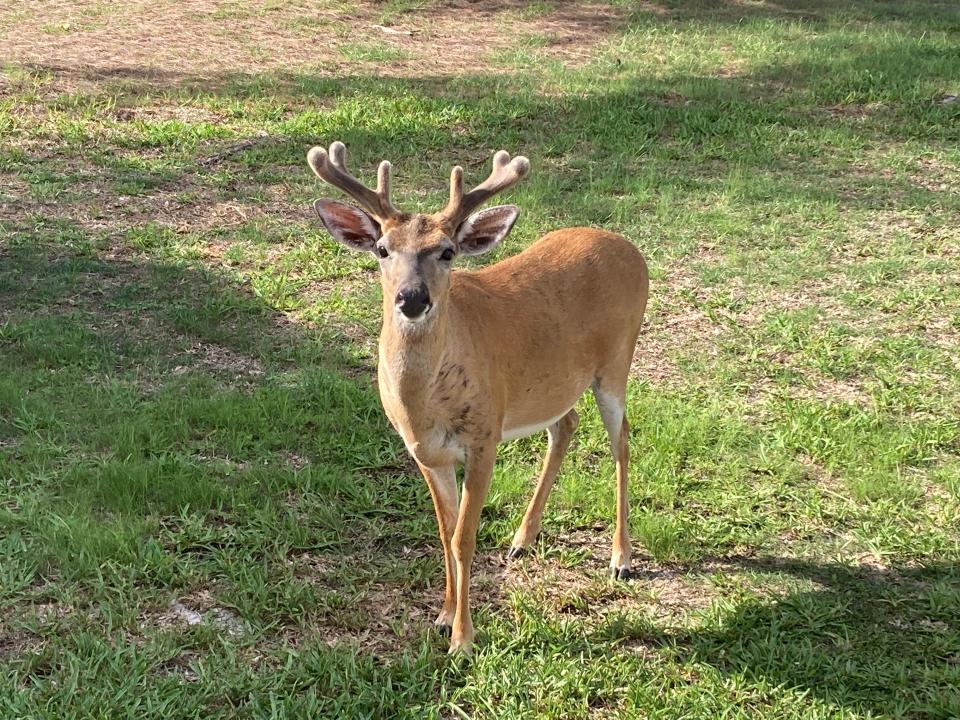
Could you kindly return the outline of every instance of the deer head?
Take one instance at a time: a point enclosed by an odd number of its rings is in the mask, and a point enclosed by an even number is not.
[[[317,176],[352,197],[361,207],[329,199],[318,199],[313,206],[332,236],[351,250],[372,252],[378,260],[384,300],[384,322],[391,315],[401,328],[412,329],[425,326],[442,311],[449,291],[451,267],[458,255],[476,255],[489,251],[508,235],[519,213],[519,207],[504,205],[473,212],[494,195],[511,187],[529,172],[529,161],[520,155],[511,160],[508,153],[500,151],[494,155],[492,172],[485,181],[465,194],[463,190],[463,169],[457,165],[451,171],[449,203],[440,211],[429,215],[404,213],[390,202],[390,162],[380,163],[376,191],[366,187],[346,170],[344,143],[334,141],[328,152],[319,147],[311,148],[306,159]]]

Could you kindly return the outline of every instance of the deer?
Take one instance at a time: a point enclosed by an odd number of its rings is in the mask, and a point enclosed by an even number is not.
[[[628,580],[631,573],[631,546],[628,529],[629,425],[625,414],[628,377],[648,298],[649,279],[646,261],[635,245],[617,233],[586,227],[570,227],[549,232],[520,253],[472,272],[452,269],[457,259],[489,252],[504,240],[520,215],[514,204],[477,209],[527,176],[531,165],[526,157],[496,152],[490,177],[464,193],[462,167],[451,169],[449,201],[438,213],[405,213],[390,202],[392,164],[385,160],[379,165],[376,190],[366,186],[347,170],[345,145],[338,140],[327,150],[316,146],[308,151],[308,165],[319,178],[352,198],[358,205],[318,198],[313,205],[328,233],[349,250],[372,253],[378,262],[382,296],[382,324],[378,349],[377,382],[383,409],[426,481],[436,513],[445,566],[445,592],[435,626],[450,639],[449,652],[471,654],[475,635],[470,609],[470,578],[479,520],[490,487],[498,444],[547,430],[547,450],[535,488],[507,555],[508,561],[523,556],[537,540],[547,500],[579,420],[575,407],[588,388],[592,390],[615,462],[616,516],[609,570],[614,579]],[[455,472],[463,466],[462,498]]]

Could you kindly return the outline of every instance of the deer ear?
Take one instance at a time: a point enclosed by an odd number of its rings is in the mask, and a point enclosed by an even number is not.
[[[485,209],[472,215],[459,226],[455,239],[461,255],[478,255],[489,251],[501,242],[510,232],[519,214],[519,208],[512,205],[505,205]]]
[[[381,236],[380,228],[370,215],[360,209],[348,204],[328,199],[320,199],[314,202],[314,208],[328,231],[334,238],[351,250],[373,252],[376,242]]]

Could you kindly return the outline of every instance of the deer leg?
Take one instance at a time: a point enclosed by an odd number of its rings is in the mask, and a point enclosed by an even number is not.
[[[625,416],[625,408],[626,382],[618,383],[612,388],[601,379],[594,384],[593,390],[599,411],[610,441],[611,451],[616,464],[616,523],[612,547],[610,570],[612,577],[623,580],[629,579],[631,572],[631,548],[628,523],[628,493],[629,425]]]
[[[461,651],[470,655],[474,636],[474,630],[470,611],[469,596],[470,574],[476,546],[476,534],[480,516],[490,486],[496,451],[495,445],[469,452],[465,466],[462,499],[452,544],[456,565],[456,610],[450,647],[450,653]]]
[[[542,469],[533,495],[529,503],[523,519],[515,534],[511,547],[507,555],[508,560],[516,559],[524,555],[540,533],[542,516],[549,495],[552,489],[563,458],[569,446],[573,434],[579,424],[579,417],[575,410],[571,410],[547,429],[548,437],[548,446]]]
[[[435,624],[442,634],[449,634],[452,628],[456,612],[456,582],[457,572],[452,549],[452,540],[457,525],[458,505],[458,492],[454,466],[437,469],[428,468],[417,463],[427,483],[433,500],[438,522],[439,533],[444,555],[445,573],[445,589],[443,605]]]

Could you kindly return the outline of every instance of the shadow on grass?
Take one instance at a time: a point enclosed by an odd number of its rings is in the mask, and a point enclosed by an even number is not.
[[[117,513],[133,535],[145,531],[138,522],[187,509],[193,514],[236,512],[240,522],[263,500],[281,524],[296,521],[298,493],[309,492],[323,507],[313,530],[281,539],[299,547],[328,547],[351,542],[342,526],[352,511],[383,516],[380,493],[398,492],[397,482],[386,482],[375,492],[364,491],[364,474],[407,473],[400,446],[388,428],[377,399],[370,366],[350,351],[352,343],[333,322],[316,326],[298,325],[266,307],[258,297],[197,263],[178,263],[127,255],[107,257],[94,250],[69,247],[84,231],[57,224],[0,242],[0,351],[4,360],[0,383],[0,458],[14,488],[39,490],[67,500],[82,514]],[[76,566],[79,576],[96,567],[96,559],[54,543],[37,556]],[[398,499],[402,505],[423,494],[410,477]],[[6,517],[16,527],[23,517],[16,514]],[[340,496],[339,508],[328,503]]]
[[[260,359],[281,362],[290,361],[293,348],[319,340],[320,331],[292,325],[282,313],[271,312],[256,296],[210,269],[193,261],[143,257],[124,247],[112,248],[105,252],[95,247],[84,226],[69,221],[51,220],[12,236],[1,246],[0,300],[6,313],[47,314],[78,312],[97,320],[112,314],[117,322],[112,325],[122,344],[122,333],[129,333],[132,341],[138,340],[136,333],[152,320],[167,326],[168,342],[152,347],[144,342],[141,352],[167,349],[169,341],[176,341],[178,333],[194,334],[198,340],[221,344],[233,351],[256,354]],[[351,363],[342,338],[335,337],[315,348],[314,359],[338,365]]]
[[[55,581],[58,561],[77,577],[123,575],[160,593],[226,578],[226,595],[249,621],[298,627],[329,611],[309,604],[317,594],[286,569],[293,549],[345,552],[362,545],[385,551],[436,539],[422,483],[410,473],[394,484],[356,482],[351,473],[389,469],[403,453],[388,431],[371,385],[350,379],[349,338],[335,330],[288,326],[253,296],[206,269],[159,260],[99,257],[96,251],[63,250],[86,233],[83,226],[42,242],[18,241],[0,252],[0,349],[9,372],[0,389],[0,440],[14,491],[48,490],[51,497],[84,503],[85,520],[48,521],[34,505],[33,516],[0,508],[1,525],[29,538],[4,569],[24,588]],[[225,107],[250,100],[254,123],[261,99],[274,134],[224,157],[220,164],[258,182],[261,167],[288,167],[309,180],[302,157],[309,144],[343,138],[355,153],[354,167],[370,169],[379,157],[424,164],[441,180],[452,157],[485,165],[491,145],[520,149],[545,163],[538,174],[562,223],[571,197],[577,224],[604,224],[651,198],[638,191],[673,187],[691,196],[720,187],[733,169],[769,179],[749,190],[762,200],[777,196],[829,204],[852,193],[858,205],[880,209],[903,203],[921,206],[957,201],[842,158],[831,176],[806,161],[820,153],[824,128],[834,144],[854,149],[913,136],[947,144],[960,138],[954,110],[938,107],[928,87],[953,82],[957,63],[947,47],[889,38],[833,56],[830,41],[813,38],[811,52],[722,78],[689,75],[655,78],[611,60],[588,90],[552,96],[492,75],[409,79],[325,78],[305,74],[188,76],[141,68],[114,69],[41,67],[37,70],[101,81],[121,105],[154,98],[167,103],[191,99]],[[909,716],[947,717],[957,714],[958,582],[956,568],[945,564],[875,573],[848,567],[772,561],[749,569],[801,576],[819,587],[775,601],[747,601],[723,610],[704,630],[674,636],[656,628],[639,637],[676,645],[687,662],[705,663],[724,673],[802,689],[842,706]],[[703,2],[668,6],[727,21],[744,12],[765,18],[827,13],[827,2],[807,2],[782,11],[767,3],[750,6]],[[190,161],[151,190],[174,190],[225,145],[203,141]],[[425,702],[435,686],[432,671],[400,665],[391,679]],[[185,503],[198,523],[166,534],[140,520],[176,512]],[[320,652],[304,666],[316,676],[329,677],[351,661]],[[849,3],[866,20],[901,18],[895,3]],[[96,525],[110,511],[136,521],[109,538]],[[364,657],[368,685],[387,687],[379,666]],[[956,13],[945,5],[917,4],[949,24]],[[824,111],[829,104],[872,105],[849,113]],[[179,564],[178,554],[200,557],[198,565]],[[65,456],[78,466],[59,476]],[[89,149],[81,145],[64,150],[78,156]]]
[[[683,662],[712,666],[723,674],[775,687],[789,688],[809,693],[836,706],[893,717],[950,718],[960,715],[960,569],[953,563],[937,562],[877,569],[869,567],[768,557],[716,559],[719,566],[756,575],[770,575],[812,582],[813,589],[716,605],[698,629],[666,632],[652,623],[618,636],[615,628],[610,637],[626,643],[675,648]]]
[[[404,176],[439,187],[454,160],[479,174],[494,146],[522,152],[534,159],[535,174],[528,185],[556,200],[560,221],[587,224],[623,223],[654,202],[657,193],[691,196],[734,189],[745,203],[813,203],[829,212],[838,205],[880,210],[892,207],[955,206],[958,200],[917,168],[913,177],[880,159],[894,145],[915,139],[943,149],[960,142],[959,105],[941,106],[937,94],[950,91],[960,66],[950,44],[895,37],[845,48],[832,47],[827,40],[813,39],[807,52],[748,69],[732,77],[644,76],[642,67],[619,67],[612,60],[595,73],[606,80],[575,92],[541,94],[534,82],[521,79],[514,86],[493,75],[409,78],[321,77],[304,74],[186,76],[143,68],[124,68],[100,76],[96,68],[40,68],[44,71],[102,81],[120,106],[154,98],[227,108],[239,101],[253,104],[250,120],[271,128],[266,136],[233,140],[195,139],[190,159],[152,179],[154,190],[174,192],[187,175],[208,184],[217,170],[233,173],[235,183],[307,183],[303,154],[311,145],[341,138],[351,150],[353,166],[362,172],[386,156],[395,163],[401,185]],[[144,148],[184,142],[175,132],[170,140],[146,140]],[[117,74],[125,79],[118,85],[110,85]]]
[[[933,0],[909,0],[905,2],[894,0],[796,0],[789,2],[764,2],[745,3],[732,0],[663,0],[662,2],[644,3],[638,13],[653,13],[656,17],[680,21],[692,20],[736,24],[752,19],[801,21],[817,24],[836,18],[849,22],[882,22],[915,21],[918,15],[940,22],[947,26],[960,23],[960,12],[952,3]]]
[[[584,71],[570,71],[560,80],[513,72],[396,78],[290,73],[241,74],[221,71],[197,76],[151,67],[68,67],[52,64],[32,66],[41,75],[94,82],[94,89],[48,101],[52,104],[130,119],[127,109],[145,101],[203,107],[268,129],[266,137],[218,139],[190,133],[191,124],[217,125],[217,120],[185,121],[186,128],[146,133],[135,128],[126,148],[155,156],[157,149],[189,150],[156,173],[142,173],[150,185],[143,195],[176,191],[187,176],[229,191],[242,183],[302,185],[309,181],[303,158],[308,146],[341,138],[351,150],[353,167],[363,171],[386,156],[396,164],[399,178],[430,176],[433,188],[442,185],[452,161],[462,162],[470,172],[486,164],[492,149],[504,147],[530,155],[536,168],[528,186],[553,198],[557,223],[624,224],[655,205],[659,193],[692,198],[733,188],[745,205],[810,202],[828,212],[845,205],[881,210],[896,206],[957,205],[956,195],[923,178],[937,169],[915,170],[920,180],[900,170],[900,159],[887,168],[876,159],[894,145],[915,139],[947,150],[960,142],[959,104],[942,106],[937,98],[952,91],[960,66],[954,46],[940,35],[922,36],[930,26],[960,26],[957,9],[945,3],[807,2],[788,4],[677,1],[659,4],[660,14],[636,13],[645,23],[702,33],[699,23],[744,18],[853,17],[878,30],[909,19],[911,32],[867,33],[814,33],[793,52],[765,52],[729,72],[714,74],[708,69],[659,75],[646,60],[610,50]],[[119,169],[101,169],[120,195],[130,192]],[[90,149],[84,140],[63,147],[62,155],[83,157]],[[21,167],[37,174],[37,183],[50,182],[43,161]],[[163,121],[148,115],[140,120],[146,127]],[[232,181],[210,176],[233,173]]]
[[[284,706],[297,716],[364,717],[429,702],[435,690],[437,656],[423,641],[421,626],[395,631],[364,596],[386,582],[401,595],[431,584],[438,563],[404,563],[411,576],[398,578],[400,548],[422,546],[436,536],[426,490],[405,464],[401,446],[386,426],[368,366],[359,366],[336,329],[292,325],[236,284],[198,265],[78,248],[81,231],[57,225],[0,240],[0,609],[0,658],[8,668],[0,679],[0,703],[12,715],[35,716],[40,706],[63,717],[92,715],[124,706],[115,689],[133,681],[138,704],[155,702],[177,717],[207,715],[223,703],[250,709],[280,686]],[[164,619],[172,597],[209,610],[213,602],[241,616],[250,635],[222,638],[215,627],[190,630]],[[374,628],[394,639],[399,650],[385,660],[359,646]],[[55,618],[33,618],[37,602],[58,607]],[[68,676],[87,687],[82,695],[59,691]],[[219,678],[215,683],[188,678],[197,667]]]

